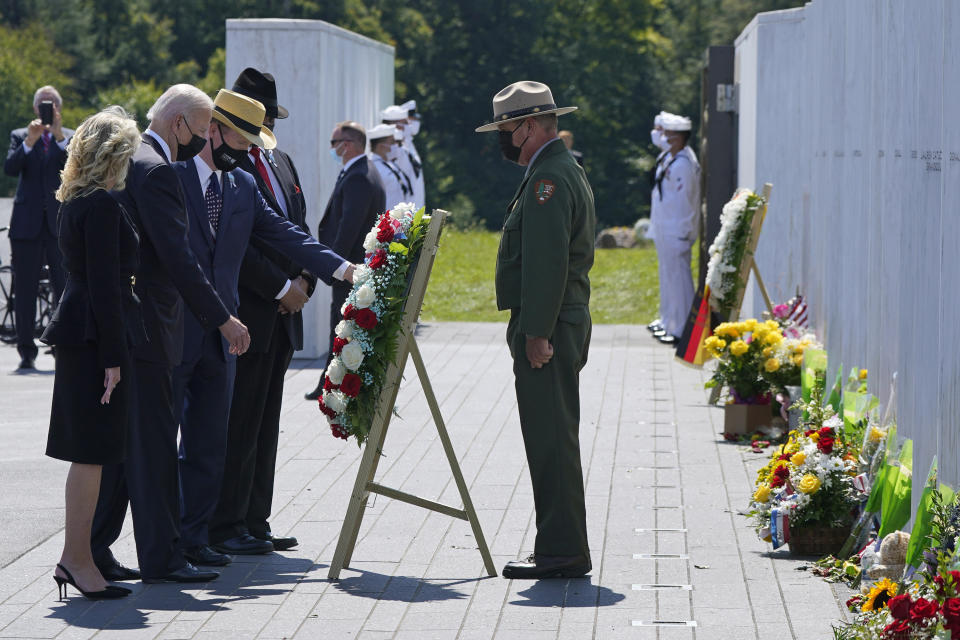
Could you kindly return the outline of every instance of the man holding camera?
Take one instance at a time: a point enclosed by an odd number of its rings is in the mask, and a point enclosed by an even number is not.
[[[34,338],[38,286],[42,268],[45,263],[49,265],[50,279],[56,301],[60,298],[65,280],[58,240],[57,217],[59,206],[54,195],[60,184],[60,173],[66,162],[66,148],[73,131],[62,127],[61,117],[62,99],[53,86],[43,86],[34,93],[33,108],[36,118],[25,127],[11,131],[10,147],[4,165],[6,175],[19,178],[11,217],[9,234],[12,266],[15,282],[14,308],[18,351],[21,358],[19,370],[33,370],[38,351]]]

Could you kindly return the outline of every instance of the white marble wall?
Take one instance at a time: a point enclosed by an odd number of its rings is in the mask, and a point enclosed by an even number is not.
[[[369,127],[379,122],[379,111],[394,100],[394,51],[393,47],[321,21],[270,19],[242,20],[226,20],[226,86],[231,87],[234,80],[244,68],[251,65],[276,77],[279,103],[289,110],[290,118],[277,121],[276,132],[279,147],[291,155],[296,165],[308,207],[308,223],[314,235],[340,168],[329,156],[329,139],[335,124],[349,118]],[[327,351],[330,290],[322,283],[304,310],[305,347],[296,357],[318,357]]]
[[[958,347],[960,258],[955,247],[960,231],[960,129],[954,119],[960,94],[960,3],[955,0],[814,0],[802,8],[757,15],[737,40],[736,74],[740,84],[738,169],[743,186],[774,183],[769,212],[756,258],[772,297],[783,302],[798,288],[809,298],[812,319],[831,354],[831,378],[839,365],[870,368],[869,389],[886,404],[893,372],[898,371],[900,433],[914,439],[915,483],[923,481],[933,455],[939,454],[941,480],[960,487],[960,361]],[[752,296],[753,313],[761,312],[762,298]]]

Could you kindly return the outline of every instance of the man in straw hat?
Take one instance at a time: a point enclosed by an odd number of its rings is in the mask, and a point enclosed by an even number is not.
[[[180,461],[183,512],[180,543],[188,560],[200,564],[215,565],[230,562],[224,553],[251,554],[272,552],[275,548],[269,539],[252,537],[246,519],[258,448],[267,448],[266,442],[276,442],[277,434],[253,433],[235,430],[235,422],[228,423],[237,360],[225,350],[218,336],[203,330],[199,323],[188,323],[187,346],[181,366],[176,370],[174,402],[182,413]],[[268,207],[252,175],[237,168],[251,144],[269,150],[276,146],[275,136],[263,124],[265,109],[261,102],[222,88],[214,101],[208,140],[198,159],[175,167],[186,192],[187,208],[191,216],[191,242],[207,275],[232,310],[238,307],[238,279],[249,244],[256,240],[289,257],[329,284],[336,279],[348,279],[354,266]],[[209,547],[208,526],[215,511],[236,516],[237,530],[210,532],[217,551]],[[267,390],[245,389],[246,394],[260,395]],[[230,474],[223,478],[226,460],[230,463]],[[269,500],[263,518],[264,528],[270,505]],[[240,504],[224,504],[224,497]],[[221,494],[221,485],[232,489]],[[276,448],[263,453],[276,455]],[[245,491],[234,490],[239,483]],[[270,489],[272,498],[272,463]]]
[[[591,333],[589,272],[594,260],[595,217],[593,193],[582,169],[557,135],[557,116],[572,112],[576,107],[557,108],[549,88],[540,82],[522,81],[507,86],[493,98],[494,121],[477,128],[476,132],[497,131],[503,157],[527,168],[524,177],[507,210],[496,266],[496,290],[498,309],[511,311],[506,337],[514,362],[515,384],[523,438],[534,491],[537,529],[534,553],[522,561],[509,562],[503,569],[504,578],[529,579],[582,576],[592,569],[587,538],[584,494],[579,445],[579,372],[586,362]]]
[[[303,348],[303,319],[301,309],[315,289],[316,279],[282,251],[278,251],[254,237],[245,255],[239,277],[239,314],[251,332],[251,348],[238,360],[231,410],[226,467],[244,472],[230,475],[219,502],[225,509],[217,512],[211,525],[211,540],[224,541],[244,533],[271,543],[275,550],[286,550],[299,543],[295,537],[274,536],[268,520],[271,511],[278,437],[285,375],[295,351]],[[291,157],[279,148],[270,149],[253,144],[239,166],[256,180],[260,193],[271,209],[309,233],[306,220],[307,206],[297,171]],[[288,118],[288,110],[278,103],[276,81],[271,74],[247,67],[238,76],[231,90],[263,103],[265,110],[263,126],[274,132],[276,120]]]

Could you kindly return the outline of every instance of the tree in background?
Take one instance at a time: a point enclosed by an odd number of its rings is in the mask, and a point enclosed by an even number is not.
[[[323,20],[396,46],[396,99],[416,99],[425,123],[416,143],[427,165],[427,200],[496,228],[502,223],[505,205],[523,171],[501,160],[495,137],[474,135],[473,129],[490,118],[492,94],[513,81],[532,78],[549,84],[558,101],[581,108],[560,122],[575,133],[596,197],[598,217],[603,225],[630,224],[648,211],[650,187],[646,170],[657,152],[648,142],[652,116],[662,108],[684,113],[699,123],[700,62],[706,45],[730,43],[756,12],[803,4],[798,0],[436,0],[0,0],[0,126],[22,126],[31,118],[30,98],[35,87],[52,82],[64,93],[66,126],[74,126],[88,114],[113,102],[125,106],[145,127],[144,113],[166,86],[179,81],[196,84],[212,95],[224,82],[225,19],[274,17]],[[0,191],[10,193],[16,183],[4,178]]]

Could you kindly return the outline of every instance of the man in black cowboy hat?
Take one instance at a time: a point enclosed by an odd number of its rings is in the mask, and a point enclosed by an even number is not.
[[[252,237],[241,267],[239,282],[239,315],[248,326],[251,336],[250,351],[238,360],[229,424],[225,475],[217,508],[209,527],[210,542],[221,552],[232,554],[262,553],[271,544],[275,550],[286,550],[298,544],[295,537],[274,537],[268,521],[271,510],[284,377],[294,351],[303,348],[303,326],[301,310],[315,288],[316,279],[285,254]],[[305,201],[297,172],[289,155],[278,149],[267,150],[253,144],[238,165],[253,176],[262,196],[271,208],[307,233]],[[273,131],[276,119],[288,118],[288,110],[278,104],[274,76],[248,67],[235,80],[233,91],[261,102],[265,108],[263,126]]]

